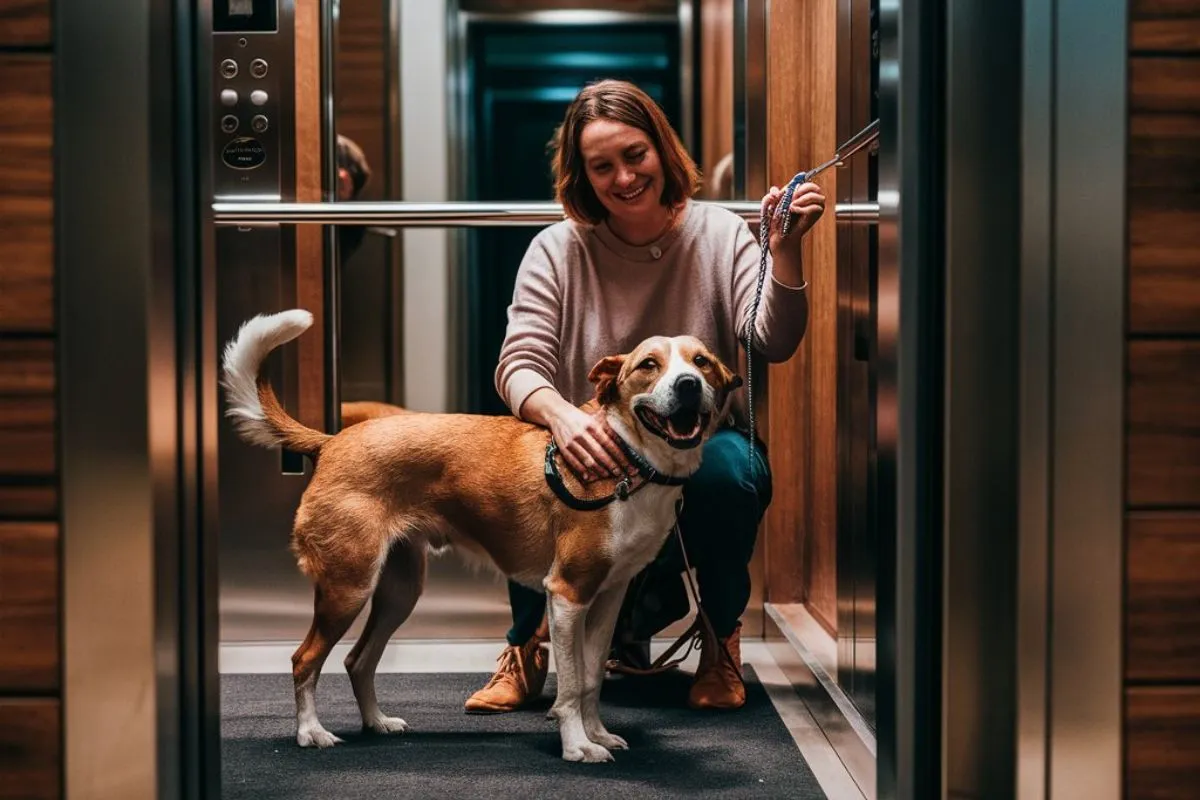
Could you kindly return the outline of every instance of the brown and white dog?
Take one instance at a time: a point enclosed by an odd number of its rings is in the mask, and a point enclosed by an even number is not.
[[[332,436],[303,426],[284,411],[260,369],[269,352],[301,335],[313,322],[308,311],[292,310],[248,320],[224,351],[222,383],[227,392],[228,414],[246,442],[269,447],[280,446],[312,455],[316,465],[295,517],[291,545],[300,568],[315,584],[315,612],[311,629],[293,657],[299,745],[327,747],[341,741],[321,726],[315,708],[315,684],[326,657],[370,598],[369,621],[345,662],[365,729],[387,734],[407,730],[404,720],[385,716],[377,704],[373,675],[390,636],[410,615],[423,589],[427,550],[449,545],[496,568],[515,581],[548,594],[548,615],[558,678],[557,696],[550,713],[559,720],[564,760],[594,762],[612,760],[610,748],[626,749],[626,741],[606,730],[600,719],[598,697],[609,645],[627,584],[659,551],[672,528],[682,480],[699,468],[702,445],[728,410],[730,394],[743,384],[695,337],[649,338],[628,354],[605,357],[590,371],[598,396],[584,408],[600,410],[636,459],[659,473],[658,482],[635,478],[632,493],[597,510],[576,510],[554,496],[545,477],[549,432],[513,417],[402,412],[394,407],[356,409],[364,418]],[[582,487],[565,467],[560,474],[567,490],[579,496]]]

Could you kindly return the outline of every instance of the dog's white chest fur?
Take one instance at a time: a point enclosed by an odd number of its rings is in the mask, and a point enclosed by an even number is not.
[[[675,522],[675,505],[682,493],[682,487],[651,485],[645,487],[624,501],[616,500],[608,506],[611,529],[608,549],[614,570],[605,582],[607,586],[622,580],[629,580],[658,555]]]

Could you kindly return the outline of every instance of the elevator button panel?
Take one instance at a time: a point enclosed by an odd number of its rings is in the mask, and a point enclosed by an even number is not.
[[[292,89],[294,54],[290,34],[290,16],[281,15],[278,0],[217,0],[213,5],[213,29],[210,82],[212,89],[211,139],[213,146],[213,193],[218,198],[281,196],[283,177],[291,172],[282,166],[294,158],[292,139]]]

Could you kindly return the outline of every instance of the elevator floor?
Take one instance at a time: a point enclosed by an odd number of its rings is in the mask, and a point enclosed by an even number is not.
[[[321,682],[324,726],[346,742],[322,753],[299,749],[293,739],[291,676],[243,675],[223,677],[223,796],[230,799],[303,798],[497,798],[696,797],[824,799],[826,795],[796,749],[752,668],[747,669],[748,703],[735,714],[699,713],[685,706],[690,677],[680,673],[645,678],[608,680],[601,695],[607,726],[627,739],[631,750],[614,753],[615,763],[594,766],[562,762],[557,726],[544,718],[554,696],[554,675],[538,704],[510,715],[469,716],[462,713],[462,702],[487,679],[483,673],[383,675],[377,683],[381,706],[401,714],[412,728],[400,737],[362,736],[347,677],[331,676]]]
[[[346,743],[326,751],[302,750],[295,745],[293,694],[290,673],[291,645],[223,645],[221,653],[222,721],[222,797],[231,798],[482,797],[720,797],[859,798],[863,797],[761,641],[742,642],[748,682],[748,704],[737,712],[698,712],[687,708],[685,701],[696,654],[677,673],[651,678],[609,678],[602,697],[602,711],[610,728],[630,741],[631,751],[615,753],[615,764],[571,765],[561,761],[557,728],[543,716],[552,701],[555,682],[553,667],[540,705],[518,713],[492,716],[465,715],[461,703],[484,682],[501,647],[495,642],[394,642],[382,660],[378,682],[381,707],[407,720],[412,730],[399,737],[362,736],[353,697],[341,661],[349,646],[334,648],[318,690],[317,702],[323,725]]]

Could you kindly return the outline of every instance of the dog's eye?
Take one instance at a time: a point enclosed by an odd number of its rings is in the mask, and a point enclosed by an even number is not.
[[[654,358],[647,358],[638,364],[638,369],[645,370],[652,370],[657,368],[658,365]]]
[[[705,356],[701,354],[697,354],[693,359],[693,363],[700,368],[704,368],[709,366],[711,362]]]

